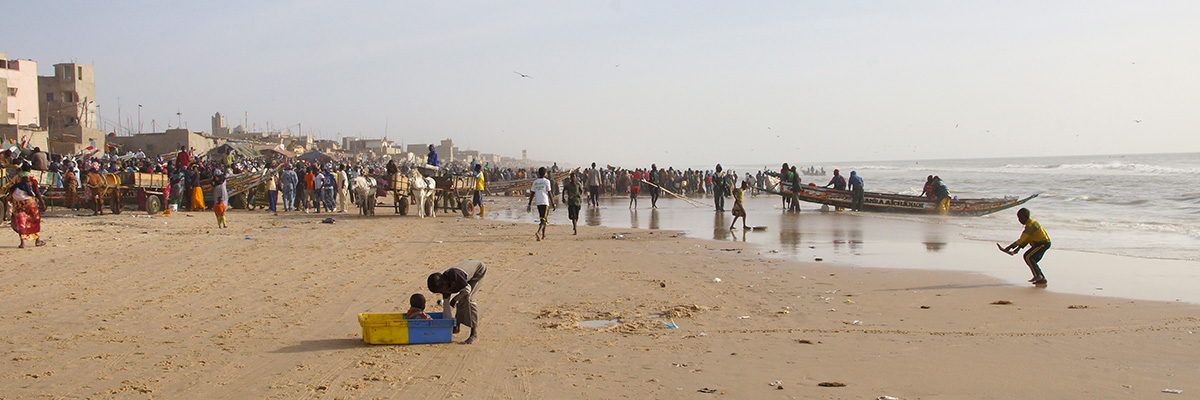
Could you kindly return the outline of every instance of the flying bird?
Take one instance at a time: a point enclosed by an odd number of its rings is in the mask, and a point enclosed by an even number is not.
[[[1134,120],[1135,123],[1139,123],[1143,121],[1139,119],[1138,120]]]
[[[524,78],[528,78],[532,79],[532,76],[515,71],[512,71],[517,74],[521,77]]]

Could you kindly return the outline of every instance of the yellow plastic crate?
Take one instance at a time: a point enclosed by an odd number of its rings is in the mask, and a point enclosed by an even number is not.
[[[432,320],[414,319],[405,319],[403,313],[365,313],[359,314],[359,321],[362,329],[364,342],[368,344],[417,344],[446,343],[452,341],[452,333],[455,323],[455,319],[442,319],[442,312],[427,313],[433,318]]]

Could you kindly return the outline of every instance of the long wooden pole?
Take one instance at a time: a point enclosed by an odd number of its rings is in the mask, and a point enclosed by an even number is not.
[[[641,182],[652,186],[658,188],[667,193],[694,206],[698,208],[702,208],[706,206],[712,207],[716,208],[713,206],[698,202],[694,200],[684,197],[646,180],[642,180]]]

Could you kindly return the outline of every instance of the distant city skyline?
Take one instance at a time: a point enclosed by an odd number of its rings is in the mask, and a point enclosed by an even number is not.
[[[21,2],[4,7],[11,22],[0,27],[0,51],[12,58],[37,60],[40,75],[53,75],[53,64],[72,61],[94,66],[98,109],[106,127],[116,124],[119,101],[124,126],[141,114],[142,132],[181,124],[195,131],[209,131],[212,114],[222,112],[231,127],[285,130],[337,141],[340,137],[383,138],[412,145],[452,138],[462,147],[515,155],[527,148],[531,159],[627,166],[796,163],[808,165],[831,161],[904,160],[1200,151],[1200,99],[1198,2],[856,2],[599,2],[319,3],[178,4],[147,2]]]

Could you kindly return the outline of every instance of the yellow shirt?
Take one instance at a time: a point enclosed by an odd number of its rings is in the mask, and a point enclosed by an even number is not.
[[[1023,246],[1027,244],[1034,243],[1049,242],[1050,240],[1049,236],[1037,221],[1029,218],[1026,223],[1023,232],[1017,242],[1019,246]]]
[[[476,172],[476,187],[475,189],[480,191],[485,190],[485,180],[484,176],[482,172],[478,172],[477,174]]]

